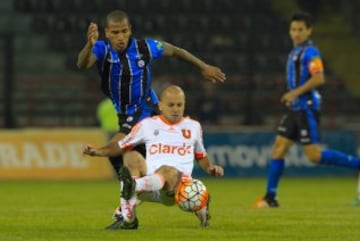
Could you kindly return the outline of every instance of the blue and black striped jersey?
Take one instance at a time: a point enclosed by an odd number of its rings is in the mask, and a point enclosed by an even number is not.
[[[130,38],[128,48],[122,52],[119,52],[112,48],[110,41],[97,41],[93,48],[93,53],[96,57],[96,60],[99,73],[101,77],[101,85],[103,93],[111,99],[118,113],[121,114],[132,115],[138,110],[144,108],[149,100],[154,104],[158,104],[158,99],[155,93],[151,88],[151,64],[152,60],[162,57],[164,48],[161,42],[149,38],[140,40],[134,38]]]
[[[287,71],[287,89],[292,90],[302,85],[308,81],[313,74],[324,71],[320,53],[317,47],[313,45],[312,40],[307,40],[304,44],[294,47],[288,56],[286,71]],[[321,96],[316,89],[313,89],[301,95],[293,101],[290,107],[293,110],[301,110],[312,109],[319,110],[321,102]]]

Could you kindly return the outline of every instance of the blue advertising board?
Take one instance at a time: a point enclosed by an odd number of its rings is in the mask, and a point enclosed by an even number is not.
[[[255,132],[217,133],[208,133],[204,134],[204,141],[209,158],[215,163],[224,167],[226,177],[239,177],[262,176],[266,176],[268,163],[269,163],[272,145],[275,138],[275,133],[267,131],[253,131]],[[291,176],[301,176],[324,175],[330,176],[335,175],[354,175],[356,171],[342,167],[334,167],[315,165],[308,160],[302,151],[302,145],[295,144],[289,151],[285,160],[285,168],[284,175]],[[353,155],[357,155],[357,135],[349,131],[324,131],[322,134],[322,144],[324,148],[334,149],[340,151]],[[196,167],[192,176],[202,176],[207,175]]]

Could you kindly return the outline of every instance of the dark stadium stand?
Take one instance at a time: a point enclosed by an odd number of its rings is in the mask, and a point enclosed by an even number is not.
[[[359,37],[360,35],[360,18],[359,14],[360,10],[360,0],[350,0],[348,5],[347,9],[346,9],[349,15],[349,19],[353,25],[354,31]]]

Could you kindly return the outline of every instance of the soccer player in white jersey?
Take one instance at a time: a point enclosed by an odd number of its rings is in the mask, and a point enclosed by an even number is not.
[[[121,207],[123,219],[115,221],[109,228],[112,229],[138,229],[138,220],[135,213],[135,208],[139,200],[146,201],[146,200],[157,201],[167,205],[174,204],[174,192],[182,177],[186,176],[191,177],[194,163],[194,159],[198,161],[199,166],[210,175],[215,176],[222,176],[224,173],[223,167],[217,165],[213,165],[206,155],[202,137],[202,129],[200,123],[187,117],[183,117],[185,105],[185,94],[181,88],[173,85],[168,87],[161,93],[159,107],[162,115],[147,118],[136,125],[129,134],[117,143],[109,143],[108,145],[98,148],[88,145],[84,146],[83,153],[92,156],[114,156],[141,143],[146,144],[146,159],[138,159],[142,161],[128,161],[124,163],[124,167],[119,172],[120,179],[122,183],[121,199]],[[209,214],[208,205],[196,213],[200,221],[200,225],[204,227],[208,225]]]

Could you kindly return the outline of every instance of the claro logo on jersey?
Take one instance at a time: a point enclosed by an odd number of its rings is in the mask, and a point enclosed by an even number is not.
[[[191,147],[193,146],[189,145],[186,145],[185,143],[181,146],[174,146],[158,143],[160,144],[152,144],[149,149],[149,153],[152,155],[157,154],[177,154],[181,156],[192,154]]]

